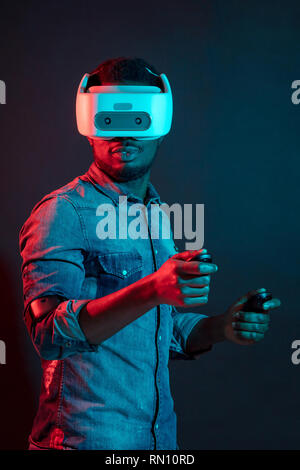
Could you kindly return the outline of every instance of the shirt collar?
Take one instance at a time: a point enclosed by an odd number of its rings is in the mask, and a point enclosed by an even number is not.
[[[115,205],[119,205],[119,196],[127,196],[127,199],[137,203],[141,203],[147,205],[151,203],[161,204],[161,200],[159,195],[157,191],[151,182],[148,182],[146,196],[144,201],[140,198],[126,190],[121,184],[115,183],[111,181],[107,175],[99,170],[94,161],[93,161],[88,170],[84,175],[96,188],[107,196],[113,201]]]

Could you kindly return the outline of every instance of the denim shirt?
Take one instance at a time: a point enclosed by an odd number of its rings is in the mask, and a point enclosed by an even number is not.
[[[153,238],[123,239],[119,237],[100,239],[96,229],[99,219],[96,208],[101,204],[109,204],[119,213],[120,184],[116,189],[100,182],[93,162],[88,171],[61,188],[45,196],[34,208],[20,231],[20,250],[23,261],[22,268],[24,299],[24,318],[35,348],[40,357],[43,371],[39,404],[29,441],[43,448],[66,449],[107,449],[114,450],[163,449],[170,450],[178,448],[176,433],[176,416],[170,389],[168,363],[169,359],[196,359],[201,353],[190,355],[185,351],[187,338],[194,326],[206,316],[196,313],[179,313],[174,307],[164,304],[150,310],[98,345],[88,342],[78,322],[79,313],[89,300],[107,295],[133,283],[157,270],[167,259],[177,253],[173,239]],[[61,295],[61,303],[47,315],[33,324],[28,321],[30,301],[48,295]],[[128,207],[133,204],[144,204],[149,212],[151,204],[162,204],[154,186],[149,182],[145,202],[122,189],[122,195],[126,195]]]

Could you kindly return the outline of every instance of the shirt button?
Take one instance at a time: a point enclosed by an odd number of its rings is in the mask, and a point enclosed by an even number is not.
[[[158,339],[159,339],[160,342],[162,338],[161,336],[161,334]]]
[[[125,277],[127,274],[127,270],[123,270],[122,273]]]
[[[71,343],[72,342],[68,341],[65,343],[66,347],[71,347]]]
[[[159,425],[157,424],[156,423],[155,428],[158,429]]]
[[[155,254],[158,254],[158,250],[156,248],[155,250]]]

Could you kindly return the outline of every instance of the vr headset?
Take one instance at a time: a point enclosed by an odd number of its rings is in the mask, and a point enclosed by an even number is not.
[[[109,140],[115,137],[133,137],[138,140],[154,140],[169,133],[172,123],[173,107],[172,94],[170,84],[165,74],[159,74],[161,89],[157,86],[129,85],[105,86],[92,86],[87,89],[90,74],[85,74],[82,79],[78,88],[76,100],[76,113],[77,125],[79,133],[90,138],[98,138]]]

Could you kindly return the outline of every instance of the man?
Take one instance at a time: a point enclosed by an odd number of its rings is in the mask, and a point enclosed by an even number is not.
[[[172,239],[154,238],[98,238],[97,233],[97,208],[103,204],[110,205],[118,214],[121,209],[120,196],[126,196],[128,207],[139,203],[149,214],[151,205],[161,203],[158,193],[150,182],[150,170],[162,140],[139,140],[129,137],[117,137],[110,140],[88,138],[93,150],[94,160],[88,171],[65,186],[45,196],[34,208],[21,230],[20,241],[25,307],[25,321],[35,347],[41,358],[43,374],[39,406],[30,438],[30,449],[109,449],[113,450],[138,449],[177,449],[176,420],[169,384],[168,359],[195,359],[219,341],[228,340],[243,345],[253,344],[263,338],[269,323],[269,310],[280,305],[278,298],[265,303],[266,313],[245,312],[242,307],[252,295],[265,289],[254,290],[242,297],[222,314],[210,317],[196,313],[179,313],[175,307],[189,308],[207,303],[211,275],[217,271],[218,266],[191,260],[202,250],[177,253]],[[120,57],[102,63],[91,75],[89,86],[118,84],[133,85],[154,85],[157,80],[157,70],[142,59]],[[149,216],[149,230],[152,222]]]

